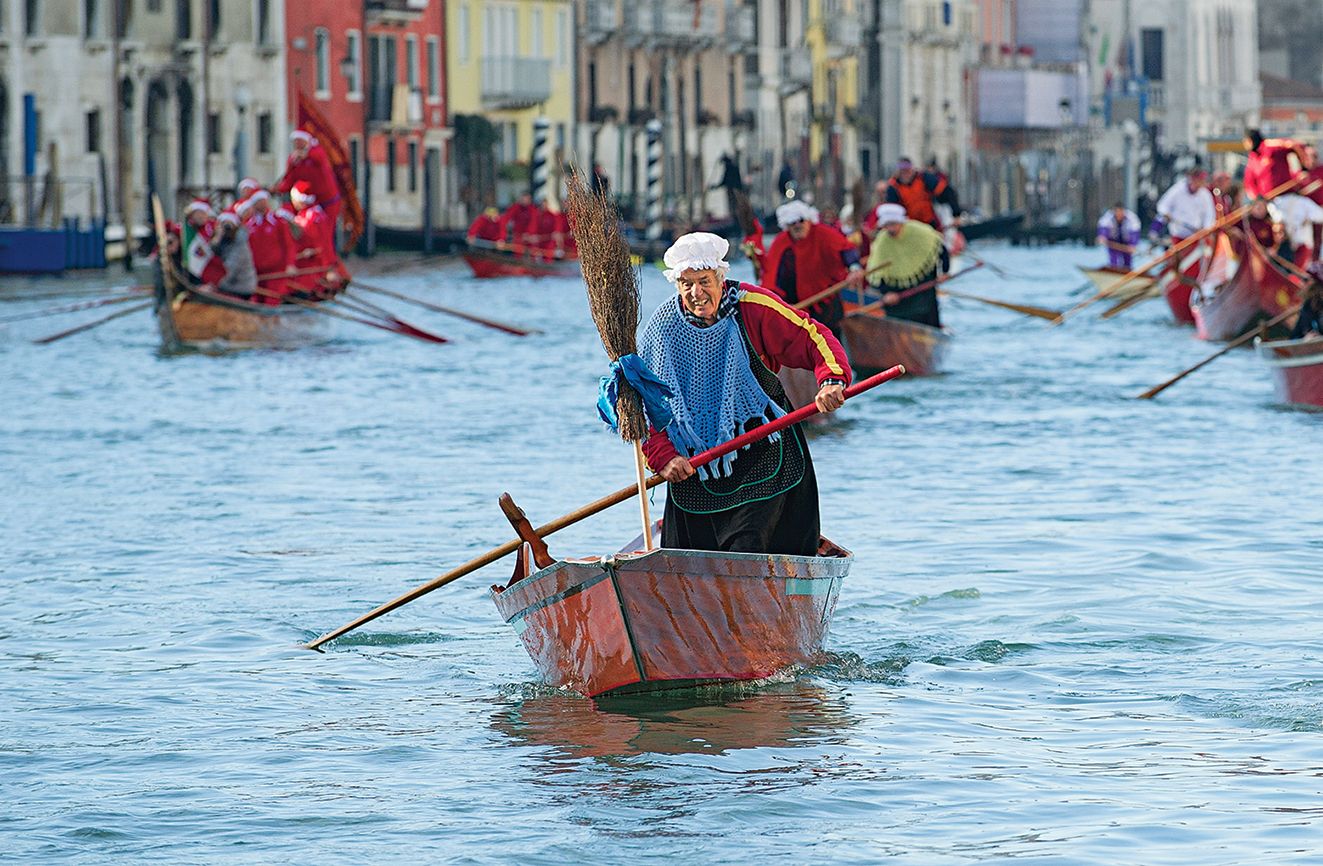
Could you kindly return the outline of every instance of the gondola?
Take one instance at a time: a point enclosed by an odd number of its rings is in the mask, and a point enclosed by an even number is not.
[[[1259,320],[1277,316],[1295,303],[1300,286],[1282,269],[1272,262],[1263,247],[1251,236],[1244,255],[1234,276],[1218,288],[1207,300],[1197,296],[1191,301],[1191,310],[1200,339],[1222,342],[1234,339]]]
[[[202,287],[180,291],[158,282],[156,314],[163,350],[168,353],[195,350],[212,351],[245,348],[288,346],[323,340],[328,336],[328,318],[317,314],[316,309],[292,303],[269,305],[257,303]]]
[[[568,688],[593,697],[767,679],[793,666],[808,663],[820,650],[853,554],[822,538],[817,557],[663,549],[642,551],[642,537],[613,556],[558,560],[538,569],[529,545],[522,546],[511,582],[491,587],[492,598],[502,618],[516,631],[543,679],[552,686]],[[653,538],[661,537],[658,521]]]
[[[495,245],[470,239],[469,247],[461,254],[477,278],[513,277],[563,277],[574,278],[580,276],[580,266],[577,258],[545,258],[540,251],[532,251],[514,244],[512,248],[499,248]]]
[[[1223,280],[1213,275],[1218,268],[1225,267],[1230,257],[1230,247],[1225,235],[1221,234],[1216,242],[1199,241],[1173,258],[1160,275],[1158,283],[1177,324],[1194,325],[1195,321],[1191,308],[1191,300],[1197,290],[1204,285],[1216,286]]]
[[[1130,271],[1126,268],[1107,266],[1092,268],[1078,266],[1079,270],[1091,281],[1101,297],[1130,297],[1150,290],[1158,282],[1156,277],[1145,275],[1136,276],[1122,285],[1117,285],[1118,281]]]
[[[1323,409],[1323,338],[1312,337],[1303,339],[1268,341],[1256,340],[1256,352],[1273,370],[1277,398],[1281,403]]]
[[[882,315],[878,312],[858,312],[856,305],[845,303],[846,314],[841,324],[845,347],[855,370],[861,375],[868,375],[898,364],[903,365],[909,374],[922,376],[940,374],[953,337],[948,330],[920,323]]]

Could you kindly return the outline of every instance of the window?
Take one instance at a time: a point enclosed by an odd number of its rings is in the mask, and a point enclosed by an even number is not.
[[[221,6],[221,0],[207,0],[207,4],[208,14],[206,31],[208,40],[213,40],[217,37],[221,30],[222,25]]]
[[[24,31],[25,35],[30,37],[39,35],[41,27],[40,17],[41,7],[39,0],[24,0]]]
[[[543,15],[541,9],[533,9],[531,14],[532,48],[531,57],[541,58],[545,56],[544,48]]]
[[[86,114],[86,152],[91,153],[99,153],[101,149],[101,115],[99,109],[91,109]]]
[[[1163,52],[1164,34],[1162,29],[1154,28],[1145,28],[1140,31],[1141,39],[1141,52],[1142,74],[1151,81],[1164,81],[1164,63]]]
[[[175,24],[176,38],[181,41],[190,40],[192,36],[192,0],[176,0],[176,19]]]
[[[257,116],[257,152],[263,154],[270,154],[272,150],[274,134],[273,119],[271,112],[259,112]]]
[[[329,78],[330,56],[330,38],[329,31],[324,28],[316,28],[315,33],[315,85],[316,95],[320,98],[326,98],[330,96]]]
[[[426,44],[427,78],[427,96],[430,101],[437,101],[440,97],[440,47],[439,38],[435,36],[428,36]]]
[[[570,39],[569,16],[567,10],[561,9],[556,11],[556,32],[555,36],[556,46],[556,64],[562,68],[569,65],[569,53]]]
[[[346,56],[351,60],[346,77],[346,89],[348,97],[352,99],[361,99],[362,93],[362,79],[361,36],[357,30],[347,30],[346,35]]]
[[[102,29],[101,18],[101,0],[84,0],[84,26],[83,35],[85,39],[94,39],[100,37]]]
[[[354,178],[356,187],[362,189],[362,167],[360,164],[360,141],[358,137],[350,137],[348,141],[349,145],[349,158],[354,174]]]
[[[412,93],[418,86],[418,46],[417,37],[413,35],[407,35],[405,42],[405,62],[406,68],[405,73],[407,86]]]
[[[153,13],[161,13],[163,10],[163,4],[162,0],[146,0],[147,11]],[[131,5],[132,0],[123,0],[125,6]]]
[[[387,192],[393,192],[396,190],[396,168],[397,152],[396,141],[394,137],[388,137],[387,142],[386,165],[387,171]]]
[[[266,46],[273,44],[273,37],[271,25],[271,0],[258,0],[257,5],[256,40],[258,45]]]
[[[125,38],[128,34],[130,30],[132,22],[133,3],[132,0],[113,0],[116,10],[115,22],[116,26],[116,36],[120,38]]]
[[[368,35],[368,47],[367,80],[369,87],[369,119],[373,121],[389,121],[391,117],[393,89],[398,80],[397,64],[397,41],[395,37]]]
[[[458,63],[469,63],[470,21],[469,7],[467,3],[461,3],[458,10]]]
[[[408,172],[408,191],[412,193],[417,192],[418,186],[418,146],[416,142],[410,141],[407,146]]]
[[[207,152],[210,154],[217,154],[221,153],[221,118],[219,113],[215,112],[209,112],[207,119]]]

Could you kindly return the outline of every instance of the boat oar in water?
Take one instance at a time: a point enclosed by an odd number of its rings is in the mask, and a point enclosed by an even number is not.
[[[128,293],[92,301],[88,301],[14,315],[0,318],[0,323],[5,323],[57,315],[105,306],[122,304],[130,301],[143,299],[144,293],[140,291],[135,291]]]
[[[432,343],[448,343],[447,338],[424,331],[406,323],[400,326],[387,322],[364,318],[327,308],[320,304],[257,287],[256,293],[263,296],[280,299],[283,303],[287,303],[307,309],[319,314],[354,322],[397,334]],[[190,287],[189,291],[198,291]],[[205,292],[198,293],[206,296]]]
[[[517,336],[526,336],[541,332],[535,329],[528,329],[482,317],[460,310],[440,305],[391,290],[354,280],[351,287],[361,290],[394,298],[428,310],[456,317]]]
[[[449,342],[446,338],[424,330],[395,316],[387,310],[357,297],[349,297],[347,292],[343,292],[329,299],[333,303],[342,305],[351,310],[376,318],[393,327],[405,335],[416,337],[425,341],[434,342]]]
[[[308,649],[315,649],[375,619],[502,558],[518,550],[523,541],[516,538],[376,608],[355,620],[321,636],[305,645]],[[697,468],[820,413],[816,403],[811,402],[803,407],[745,433],[727,442],[692,457],[689,462]],[[536,529],[536,535],[543,538],[617,504],[630,500],[640,494],[640,487],[636,484],[617,491]],[[847,400],[904,374],[903,366],[896,366],[850,386],[843,392]],[[663,483],[662,476],[653,474],[644,481],[643,488],[649,489]]]
[[[939,293],[954,298],[973,301],[1035,317],[1053,321],[1061,316],[1060,311],[1025,304],[1003,301],[946,289],[940,289]]]
[[[839,293],[848,287],[849,279],[839,282],[808,298],[795,304],[794,309],[803,311]],[[865,272],[864,278],[891,265],[891,262],[884,262]],[[869,291],[866,286],[865,291]]]
[[[1175,376],[1137,395],[1137,399],[1151,399],[1184,378],[1215,360],[1247,342],[1262,330],[1270,328],[1284,321],[1292,315],[1299,311],[1301,305],[1297,304],[1269,320],[1261,325],[1257,325],[1239,336],[1217,351],[1191,367],[1184,370]]]
[[[1230,224],[1240,219],[1253,206],[1249,203],[1240,207],[1217,220],[1210,226],[1195,232],[1169,248],[1160,256],[1133,269],[1096,294],[1065,311],[1053,324],[1061,324],[1081,310],[1106,297],[1110,296],[1123,286]],[[1306,176],[1302,174],[1289,180],[1270,191],[1264,198],[1269,200],[1290,191],[1305,180]],[[1323,185],[1323,180],[1314,180],[1298,191],[1306,196]]]
[[[149,308],[154,305],[154,301],[149,300],[128,308],[122,309],[102,318],[32,341],[37,344],[49,344],[70,336],[89,330],[114,320]]]

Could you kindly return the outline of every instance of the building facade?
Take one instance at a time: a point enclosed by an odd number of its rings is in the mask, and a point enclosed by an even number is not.
[[[471,217],[487,205],[504,204],[529,186],[528,168],[532,153],[534,119],[545,116],[549,123],[550,145],[554,154],[552,177],[559,180],[562,162],[569,158],[575,139],[575,10],[573,0],[447,0],[449,109],[456,129],[452,154],[454,182],[460,207]],[[551,195],[558,198],[560,183],[550,184]]]
[[[192,196],[232,187],[239,176],[256,173],[274,177],[282,166],[287,110],[284,89],[269,86],[284,75],[282,0],[238,0],[114,2],[110,0],[31,0],[0,4],[0,197],[0,217],[26,222],[28,175],[53,179],[52,194],[40,194],[48,203],[55,198],[63,216],[107,217],[109,237],[123,237],[124,226],[141,237],[150,233],[149,191],[159,194],[168,213],[177,214],[180,203]]]
[[[355,172],[359,196],[373,231],[377,228],[412,234],[428,228],[462,227],[462,217],[454,212],[446,157],[451,132],[447,120],[445,72],[445,17],[443,0],[369,0],[357,3],[332,4],[288,3],[286,14],[288,57],[287,74],[290,124],[297,122],[300,93],[317,109],[343,139]]]

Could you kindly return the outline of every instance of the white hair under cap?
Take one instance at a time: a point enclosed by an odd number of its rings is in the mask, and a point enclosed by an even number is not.
[[[814,223],[819,222],[819,211],[815,208],[798,199],[779,206],[776,210],[776,216],[779,227],[783,229],[804,220]]]
[[[875,211],[879,225],[885,225],[900,222],[902,223],[907,221],[907,213],[905,209],[902,205],[893,203],[885,203],[877,206]]]
[[[708,232],[695,232],[680,236],[662,256],[667,269],[663,272],[666,279],[673,284],[685,270],[727,270],[730,264],[724,259],[729,249],[729,242],[724,238]]]

